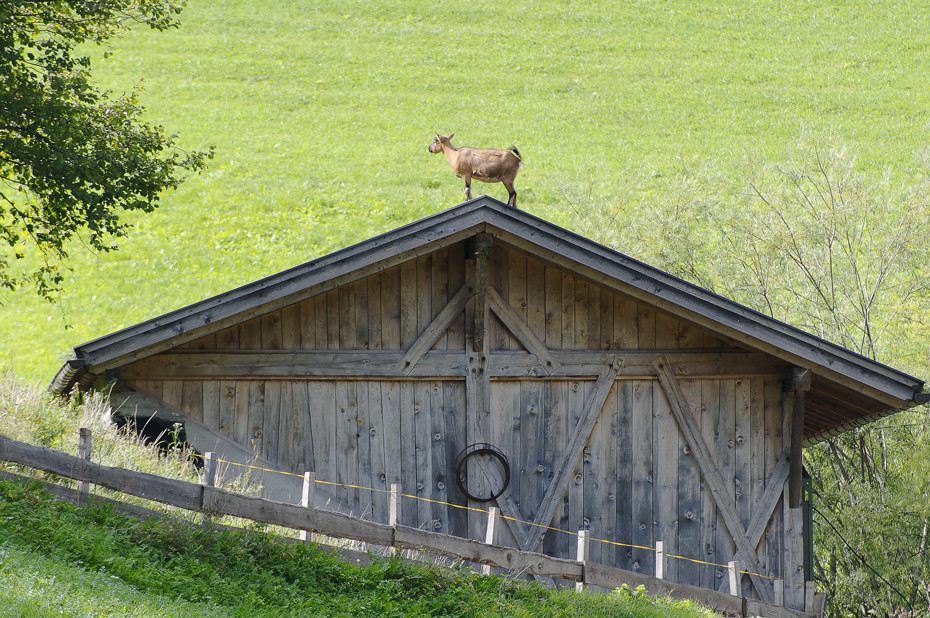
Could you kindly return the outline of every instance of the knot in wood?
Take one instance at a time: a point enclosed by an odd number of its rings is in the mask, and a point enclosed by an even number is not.
[[[440,481],[437,484],[437,489],[441,491],[445,489],[445,485],[444,482]]]
[[[375,436],[376,434],[376,429],[373,427],[372,427],[369,432],[371,436]]]
[[[437,432],[437,433],[434,434],[434,440],[436,441],[440,441],[441,439],[441,434]]]

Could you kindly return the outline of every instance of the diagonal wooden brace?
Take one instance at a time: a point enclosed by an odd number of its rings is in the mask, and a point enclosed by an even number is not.
[[[547,525],[551,522],[558,506],[567,489],[567,482],[591,434],[616,378],[621,364],[616,356],[611,356],[597,379],[593,392],[586,403],[581,417],[573,429],[568,444],[553,470],[553,477],[546,491],[533,522],[524,540],[523,549],[532,552],[544,540]]]
[[[395,366],[398,371],[402,371],[406,375],[410,375],[417,363],[424,354],[429,351],[439,338],[459,315],[463,312],[467,301],[471,298],[474,287],[473,281],[469,280],[456,293],[411,346]]]
[[[487,290],[487,296],[491,309],[524,347],[538,358],[545,371],[550,375],[562,366],[552,353],[494,288],[489,286]]]
[[[662,354],[653,364],[660,383],[681,431],[695,459],[737,550],[741,562],[750,572],[750,578],[761,600],[771,604],[773,591],[770,584],[761,575],[762,567],[755,552],[755,547],[747,536],[747,533],[737,514],[734,500],[712,454],[706,444],[692,414],[689,409],[689,405],[680,385],[672,372],[672,368],[666,356]]]

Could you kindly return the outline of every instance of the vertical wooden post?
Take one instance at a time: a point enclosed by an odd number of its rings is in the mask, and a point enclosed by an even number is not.
[[[90,429],[86,428],[80,428],[79,432],[78,457],[83,460],[89,462],[91,458],[92,446],[92,433]],[[77,486],[79,494],[79,503],[86,504],[89,494],[89,483],[82,481],[78,481]]]
[[[789,448],[789,489],[788,502],[790,508],[799,508],[802,500],[803,432],[805,409],[804,393],[810,390],[811,384],[811,370],[795,366],[785,380],[783,392],[793,392],[793,399],[791,429]]]
[[[589,553],[589,530],[579,530],[578,534],[577,549],[577,561],[582,563],[582,581],[576,582],[576,591],[582,591],[586,588],[585,579],[585,565],[587,561]]]
[[[401,501],[402,485],[399,483],[392,483],[389,499],[389,524],[391,527],[396,529],[401,517]],[[389,551],[390,555],[396,555],[396,547],[391,547]]]
[[[784,568],[782,574],[785,581],[785,607],[796,610],[802,610],[805,600],[803,587],[804,573],[804,538],[803,513],[800,507],[803,499],[803,444],[805,409],[805,393],[811,389],[812,372],[809,368],[793,367],[784,380],[783,389],[786,393],[783,430],[789,461],[789,473],[785,491],[783,515],[784,528],[782,534],[784,544],[783,559]]]
[[[814,609],[815,585],[813,581],[809,581],[805,583],[804,611],[809,613],[813,613]]]
[[[402,485],[399,483],[392,483],[389,504],[389,525],[393,527],[397,526],[401,517],[401,501]]]
[[[729,582],[730,594],[734,596],[741,596],[741,578],[740,565],[739,561],[728,561]]]
[[[467,372],[466,377],[465,444],[483,442],[492,433],[489,419],[490,401],[490,378],[487,370],[488,360],[490,311],[487,290],[489,283],[489,260],[493,245],[492,235],[480,233],[474,238],[474,272],[475,286],[474,299],[466,304],[465,316]],[[468,511],[467,537],[480,540],[485,523],[477,511]],[[475,490],[484,491],[476,461],[472,457],[467,464],[467,478],[478,481]],[[469,502],[467,506],[480,507],[477,503]]]
[[[204,465],[202,475],[202,484],[204,488],[211,488],[215,486],[216,472],[216,462],[214,458],[215,452],[206,452],[204,455]],[[208,526],[212,521],[212,517],[205,513],[201,515],[201,523]]]
[[[485,541],[485,545],[492,545],[495,543],[496,535],[496,530],[499,517],[499,507],[490,507],[488,513],[488,520]],[[483,564],[480,572],[485,575],[491,574],[491,565]]]
[[[315,484],[316,481],[314,472],[305,472],[303,478],[303,485],[301,502],[301,506],[310,509],[314,508]],[[311,538],[310,532],[302,529],[299,533],[299,537],[301,541],[309,542]]]
[[[780,579],[774,579],[774,604],[780,607],[784,607],[784,580]]]
[[[477,235],[475,240],[476,276],[475,296],[476,300],[474,318],[474,352],[479,353],[486,353],[485,343],[487,331],[489,327],[488,320],[488,305],[486,295],[488,280],[488,261],[493,245],[493,238],[488,234],[482,233]]]
[[[664,541],[656,541],[655,577],[658,579],[665,579],[667,570],[667,556],[664,547]]]

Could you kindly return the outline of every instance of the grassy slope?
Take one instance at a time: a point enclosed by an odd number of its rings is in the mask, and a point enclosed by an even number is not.
[[[263,531],[224,531],[173,523],[169,520],[140,522],[95,504],[83,509],[49,499],[44,493],[0,480],[0,601],[4,615],[135,616],[345,616],[378,618],[392,616],[586,616],[699,618],[715,614],[690,603],[653,598],[627,590],[609,595],[551,591],[534,584],[515,583],[502,578],[480,576],[472,571],[445,571],[435,567],[402,563],[399,559],[374,561],[369,567],[354,567],[308,544],[286,544]]]
[[[146,503],[173,515],[169,520],[138,522],[98,504],[86,510],[53,500],[44,492],[12,482],[0,481],[0,616],[266,616],[270,615],[343,616],[667,616],[688,618],[712,614],[692,605],[623,592],[611,596],[549,591],[536,586],[516,585],[498,577],[481,577],[470,571],[454,572],[381,560],[366,568],[355,568],[304,544],[285,544],[280,537],[253,529],[247,533],[212,530],[188,523],[196,517],[185,511]],[[95,462],[187,480],[193,475],[182,453],[175,450],[168,457],[115,430],[105,419],[106,406],[99,395],[65,404],[23,380],[0,375],[0,434],[74,453],[79,426],[93,428]],[[244,525],[241,521],[222,519],[222,523]]]
[[[726,174],[732,161],[747,149],[765,159],[778,159],[802,133],[833,131],[862,151],[866,167],[907,166],[927,141],[927,75],[930,68],[930,14],[912,3],[850,1],[827,4],[768,0],[756,2],[502,3],[249,2],[192,0],[179,31],[164,34],[136,30],[112,46],[113,56],[96,63],[96,76],[115,91],[128,90],[142,78],[150,119],[179,133],[184,148],[218,147],[211,169],[166,198],[160,211],[143,219],[119,253],[97,257],[76,249],[68,292],[57,306],[44,305],[27,292],[1,297],[0,361],[24,376],[47,379],[73,345],[312,258],[457,203],[463,194],[444,161],[425,152],[433,131],[457,131],[457,144],[520,147],[527,163],[517,182],[522,208],[564,224],[572,224],[560,207],[562,191],[648,167],[656,171],[648,191],[660,191],[684,168],[710,162]],[[486,188],[496,198],[505,196],[500,185]]]

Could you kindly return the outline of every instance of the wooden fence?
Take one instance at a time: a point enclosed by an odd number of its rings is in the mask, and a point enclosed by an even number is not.
[[[568,560],[493,544],[498,511],[490,509],[487,535],[484,542],[417,529],[398,524],[402,496],[399,484],[392,486],[390,524],[383,524],[340,513],[240,495],[213,486],[212,459],[207,457],[203,482],[199,484],[92,463],[90,459],[90,437],[88,433],[82,440],[77,457],[48,448],[34,446],[0,435],[0,460],[40,470],[78,481],[77,497],[86,496],[89,484],[211,516],[230,516],[334,538],[365,542],[389,548],[414,550],[542,577],[574,581],[578,590],[590,585],[610,589],[625,585],[635,588],[642,586],[651,594],[693,600],[724,614],[736,616],[764,616],[774,618],[794,618],[818,616],[822,613],[823,595],[808,594],[807,612],[798,612],[780,606],[663,579],[665,560],[661,544],[657,548],[657,578],[587,561],[587,533],[578,533],[578,560]],[[732,562],[729,567],[732,589],[738,590],[739,566]],[[302,504],[313,504],[305,491]],[[306,486],[313,487],[313,477],[306,476]]]

